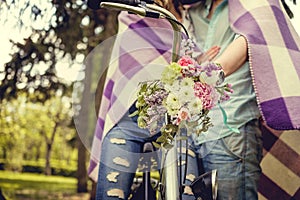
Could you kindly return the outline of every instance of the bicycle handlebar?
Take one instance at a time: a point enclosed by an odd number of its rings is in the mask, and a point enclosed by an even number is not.
[[[122,11],[126,11],[140,15],[145,17],[158,18],[165,18],[163,17],[165,16],[160,13],[152,10],[146,9],[142,7],[131,5],[126,4],[122,3],[108,2],[101,2],[100,5],[101,8],[107,8],[114,9]]]
[[[103,2],[115,3],[119,3],[129,5],[135,6],[141,4],[143,3],[141,2],[149,3],[147,4],[152,4],[155,2],[152,0],[142,0],[144,1],[138,0],[88,0],[87,3],[88,7],[94,10],[100,9],[101,8],[100,4]]]

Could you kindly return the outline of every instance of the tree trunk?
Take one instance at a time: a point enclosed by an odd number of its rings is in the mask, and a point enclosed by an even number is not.
[[[84,193],[88,192],[87,185],[87,175],[86,162],[87,156],[85,147],[82,143],[79,137],[76,138],[78,138],[77,141],[78,154],[77,171],[77,192],[80,193]]]
[[[50,176],[52,174],[51,169],[50,159],[51,157],[51,151],[52,145],[48,143],[46,145],[46,155],[45,160],[46,158],[45,169],[45,175]]]
[[[96,189],[97,183],[93,181],[92,182],[92,188],[90,194],[90,200],[96,200]]]
[[[2,193],[1,187],[0,189],[0,200],[6,200],[6,199]]]
[[[40,150],[39,146],[35,146],[34,148],[35,148],[37,152],[35,156],[35,160],[38,161],[40,158]]]
[[[54,142],[55,134],[56,136],[57,129],[59,125],[59,122],[55,122],[55,125],[52,131],[50,139],[48,139],[47,135],[43,129],[42,134],[44,135],[46,142],[46,155],[45,160],[46,158],[45,169],[45,175],[49,175],[49,177],[52,173],[51,168],[51,164],[50,162],[51,158],[51,154],[52,146]],[[58,120],[59,113],[58,113],[56,117]]]
[[[77,129],[78,133],[77,140],[78,158],[77,163],[77,192],[80,193],[84,193],[88,191],[87,186],[88,177],[87,176],[87,169],[86,165],[87,157],[87,153],[84,144],[79,136],[81,136],[85,137],[89,135],[90,108],[91,103],[92,99],[91,86],[92,79],[93,65],[89,64],[90,60],[88,58],[86,62],[85,75],[85,77],[83,81],[84,87],[81,100],[81,106],[78,118]],[[82,138],[83,140],[87,138]]]

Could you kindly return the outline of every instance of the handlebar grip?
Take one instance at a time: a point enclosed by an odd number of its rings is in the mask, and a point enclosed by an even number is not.
[[[87,6],[92,9],[95,10],[100,9],[100,3],[105,2],[115,3],[119,3],[135,6],[141,4],[141,0],[87,0]],[[154,3],[154,0],[144,0],[145,3],[149,3],[150,4]]]

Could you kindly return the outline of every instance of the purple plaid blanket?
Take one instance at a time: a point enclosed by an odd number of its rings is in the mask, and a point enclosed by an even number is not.
[[[300,114],[299,110],[300,96],[300,39],[282,8],[279,0],[229,0],[230,18],[231,24],[234,31],[245,36],[248,40],[250,65],[252,72],[253,83],[255,87],[257,98],[261,113],[266,124],[262,126],[263,138],[264,156],[261,163],[262,171],[259,188],[259,199],[279,199],[283,200],[300,199],[300,131],[295,130],[285,131],[277,131],[273,129],[281,130],[300,129]]]
[[[148,80],[156,80],[160,78],[163,68],[171,61],[173,38],[173,29],[167,20],[144,18],[123,12],[119,16],[119,32],[115,42],[106,79],[97,122],[91,153],[91,159],[88,173],[93,180],[97,181],[98,167],[102,139],[112,127],[116,125],[121,118],[128,110],[135,100],[139,83]]]
[[[243,35],[247,38],[249,49],[249,57],[252,74],[253,82],[255,89],[260,110],[263,118],[267,125],[278,130],[287,130],[300,129],[300,114],[299,110],[300,96],[300,39],[293,27],[289,19],[281,7],[279,0],[229,0],[229,18],[234,31]]]
[[[295,130],[289,131],[277,131],[273,130],[266,126],[262,126],[263,138],[263,145],[264,149],[263,154],[263,158],[261,162],[262,174],[260,178],[259,191],[259,199],[262,200],[268,199],[273,200],[278,200],[276,199],[285,200],[300,199],[300,135],[300,131]]]

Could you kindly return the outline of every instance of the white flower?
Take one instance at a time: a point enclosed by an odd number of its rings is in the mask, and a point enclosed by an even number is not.
[[[173,116],[177,114],[179,109],[181,106],[178,98],[174,93],[170,93],[166,99],[165,104],[166,108],[169,113],[169,114]]]
[[[167,107],[168,114],[171,116],[176,116],[178,114],[179,110],[174,108]]]
[[[180,81],[176,79],[176,80],[173,81],[172,84],[165,84],[165,89],[171,92],[172,93],[177,93],[175,92],[179,91],[180,87]]]
[[[193,87],[186,86],[182,86],[184,87],[181,87],[177,94],[179,98],[179,102],[182,104],[184,104],[191,101],[195,98],[194,91]]]
[[[202,102],[200,98],[195,97],[189,104],[188,102],[188,108],[190,111],[191,115],[199,114],[201,111],[203,107],[202,106]]]
[[[183,80],[182,78],[181,85],[181,86],[185,87],[185,86],[189,87],[193,87],[194,86],[194,82],[192,78],[184,78]]]
[[[220,70],[216,71],[214,71],[210,72],[210,75],[206,75],[208,74],[204,72],[205,73],[201,73],[200,78],[201,82],[206,83],[209,85],[216,86],[218,82],[219,84],[220,80],[220,73],[222,73],[222,71]]]

